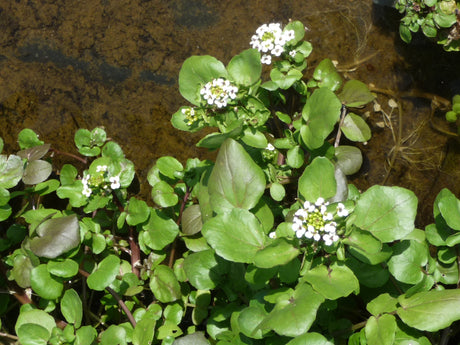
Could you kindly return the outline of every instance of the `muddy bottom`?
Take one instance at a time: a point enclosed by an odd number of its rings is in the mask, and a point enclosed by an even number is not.
[[[410,97],[422,92],[450,99],[455,92],[460,92],[460,74],[455,61],[459,54],[447,53],[422,37],[416,37],[410,46],[402,43],[397,32],[399,16],[394,9],[375,5],[368,0],[278,1],[146,0],[52,0],[0,0],[0,134],[6,142],[5,152],[17,151],[16,139],[20,130],[27,127],[37,131],[42,139],[58,149],[74,152],[73,137],[76,129],[103,126],[111,137],[122,146],[126,154],[136,165],[141,185],[140,195],[149,200],[146,173],[157,157],[170,154],[183,161],[189,157],[209,158],[210,154],[193,146],[202,134],[189,135],[173,129],[169,118],[184,102],[178,91],[177,79],[182,62],[191,55],[212,55],[226,63],[236,54],[248,48],[251,35],[260,24],[277,21],[284,24],[291,20],[300,20],[308,27],[307,36],[315,49],[308,63],[313,67],[322,59],[328,57],[337,61],[346,78],[357,79],[383,90],[376,98],[384,112],[370,113],[368,120],[374,135],[367,145],[359,145],[365,155],[365,164],[361,172],[350,180],[363,190],[374,184],[399,185],[413,190],[418,195],[421,212],[417,221],[419,228],[432,221],[432,201],[441,188],[447,187],[460,196],[458,163],[460,158],[458,142],[433,128],[432,121],[445,130],[450,130],[438,111],[430,122],[431,104],[430,97]],[[400,108],[393,109],[388,104],[389,99],[400,100]]]

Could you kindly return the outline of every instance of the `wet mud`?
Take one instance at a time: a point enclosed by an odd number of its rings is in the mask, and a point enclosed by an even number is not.
[[[458,141],[433,128],[431,121],[444,130],[455,131],[444,122],[440,111],[431,116],[431,97],[417,97],[421,92],[449,99],[456,92],[460,92],[460,73],[456,63],[459,57],[457,53],[447,53],[423,37],[415,37],[413,44],[407,45],[400,41],[397,31],[399,16],[395,10],[363,0],[280,1],[146,0],[0,0],[0,134],[6,142],[5,151],[13,152],[17,149],[16,138],[22,128],[32,128],[44,140],[60,150],[74,152],[73,135],[78,128],[104,127],[110,137],[121,144],[128,158],[134,161],[138,171],[142,194],[148,199],[146,176],[148,169],[159,156],[172,155],[183,161],[189,157],[205,158],[213,155],[194,146],[203,133],[191,135],[172,129],[169,117],[185,102],[179,94],[177,80],[182,62],[191,55],[212,55],[226,63],[236,54],[248,48],[251,35],[260,24],[277,21],[286,24],[290,19],[302,21],[308,29],[306,38],[313,44],[314,50],[308,64],[313,67],[326,56],[336,61],[345,78],[358,79],[388,92],[378,93],[377,101],[386,113],[370,113],[367,120],[373,131],[373,138],[365,145],[359,145],[366,157],[362,171],[349,179],[363,190],[374,184],[399,185],[413,190],[419,198],[420,215],[417,224],[420,228],[431,221],[432,201],[441,188],[447,187],[460,196],[459,172],[460,152]],[[399,98],[402,114],[388,105],[389,98]]]

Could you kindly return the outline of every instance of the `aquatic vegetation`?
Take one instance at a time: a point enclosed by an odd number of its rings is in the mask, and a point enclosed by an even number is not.
[[[447,51],[460,51],[460,2],[453,0],[398,0],[394,6],[405,16],[401,20],[399,31],[402,39],[405,43],[410,43],[412,39],[412,33],[416,33],[421,29],[425,36],[434,40],[443,47]]]
[[[292,21],[282,30],[278,24],[263,26],[252,40],[252,47],[233,57],[227,65],[210,56],[193,56],[185,61],[179,75],[179,89],[187,103],[172,115],[172,124],[179,130],[192,133],[209,126],[207,133],[196,145],[218,151],[215,161],[190,158],[184,163],[168,155],[156,160],[147,175],[152,201],[136,197],[134,164],[124,155],[122,147],[108,138],[103,128],[77,130],[74,140],[80,156],[67,154],[76,164],[54,165],[50,144],[45,144],[28,128],[19,133],[19,152],[0,155],[0,271],[0,295],[1,337],[17,340],[22,344],[221,344],[446,344],[460,318],[459,262],[460,200],[446,188],[436,197],[433,212],[435,222],[422,230],[415,228],[418,201],[414,193],[406,188],[375,185],[363,192],[348,182],[347,176],[359,173],[363,158],[360,150],[353,144],[371,141],[371,131],[361,112],[372,108],[375,97],[366,84],[356,80],[344,80],[330,59],[321,60],[310,74],[305,67],[313,46],[304,39],[304,24]],[[263,67],[263,55],[270,50],[271,64]],[[349,145],[342,145],[345,136]]]

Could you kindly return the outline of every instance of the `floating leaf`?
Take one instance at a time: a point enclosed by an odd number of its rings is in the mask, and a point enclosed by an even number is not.
[[[203,226],[202,233],[216,253],[227,260],[246,263],[252,263],[256,252],[264,247],[266,238],[265,234],[260,223],[254,215],[248,211],[243,209],[235,208],[228,213],[221,214],[207,221]]]
[[[335,157],[337,160],[336,165],[339,166],[345,175],[352,175],[358,172],[362,165],[363,160],[361,151],[358,147],[342,145],[335,148]]]
[[[341,129],[342,131],[349,140],[357,142],[367,142],[371,137],[371,130],[367,124],[360,116],[353,113],[350,113],[345,116]]]
[[[367,86],[363,82],[356,80],[348,80],[345,84],[342,90],[338,96],[342,103],[348,107],[362,107],[374,100],[375,96],[370,92]]]
[[[264,192],[266,183],[264,174],[262,170],[251,158],[241,145],[232,139],[228,139],[223,143],[216,160],[216,162],[209,178],[208,187],[211,205],[214,211],[218,213],[227,212],[236,207],[249,210],[255,206]]]
[[[354,224],[358,227],[364,230],[369,231],[377,238],[383,242],[392,242],[401,239],[414,230],[414,224],[417,207],[417,198],[413,192],[400,187],[395,187],[379,186],[375,185],[364,192],[358,200],[354,212]]]
[[[31,239],[30,242],[30,248],[35,255],[47,258],[55,258],[64,253],[74,248],[80,244],[80,230],[77,217],[74,213],[73,215],[49,219],[45,221],[37,227],[36,232],[38,236]]]

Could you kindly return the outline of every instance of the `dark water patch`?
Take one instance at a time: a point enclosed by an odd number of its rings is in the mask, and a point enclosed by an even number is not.
[[[191,28],[206,28],[213,25],[219,21],[219,15],[209,6],[203,1],[199,0],[181,0],[179,1],[175,1],[173,6],[175,19],[175,24]]]
[[[140,80],[143,81],[152,81],[158,84],[171,86],[175,84],[177,80],[173,78],[169,78],[165,76],[151,71],[145,70],[140,73]]]

